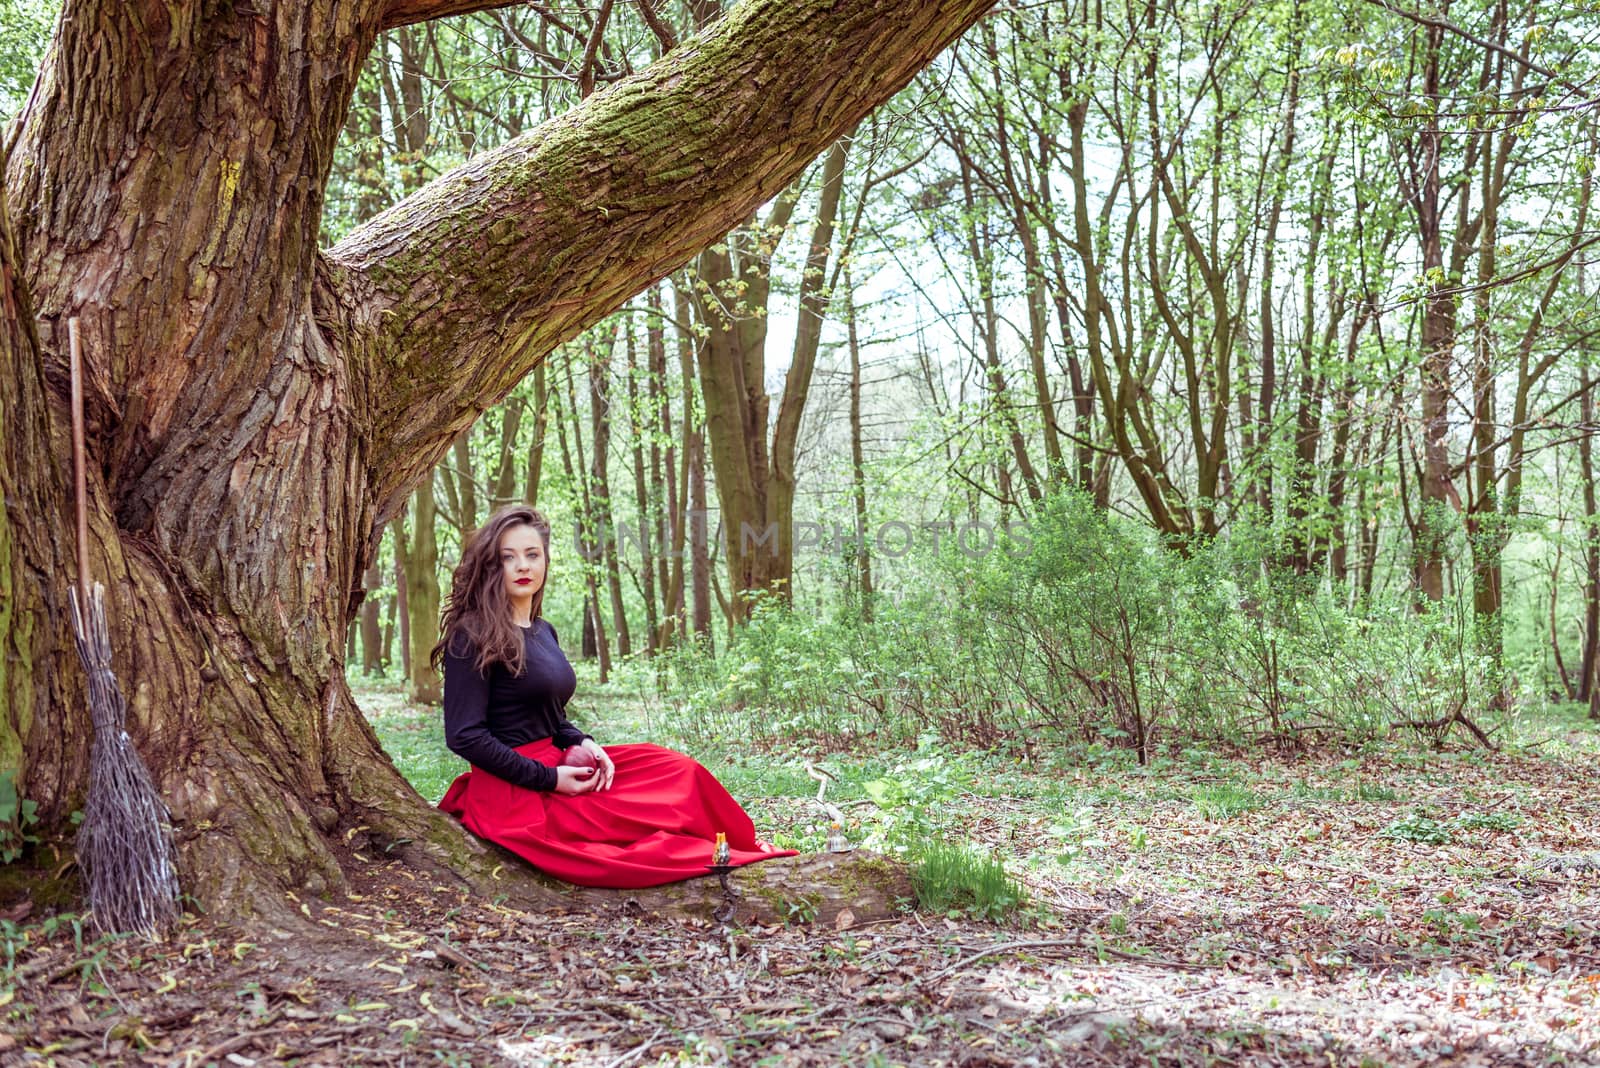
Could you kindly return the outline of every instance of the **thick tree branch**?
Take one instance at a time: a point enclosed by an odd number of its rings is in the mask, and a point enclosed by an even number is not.
[[[384,30],[450,16],[514,6],[523,0],[391,0],[384,6],[380,28]]]
[[[828,145],[901,87],[988,8],[992,0],[752,0],[639,75],[607,89],[520,139],[450,172],[351,234],[327,255],[372,349],[369,464],[381,514],[386,516],[412,481],[481,410],[500,399],[546,354],[714,241],[776,194]]]

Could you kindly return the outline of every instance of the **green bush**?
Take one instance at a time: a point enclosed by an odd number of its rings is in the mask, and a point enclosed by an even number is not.
[[[903,586],[875,600],[872,621],[850,600],[826,610],[795,610],[774,597],[758,597],[750,620],[715,658],[693,644],[667,657],[668,690],[683,729],[715,735],[805,742],[845,749],[861,741],[908,744],[930,731],[948,746],[987,749],[1023,735],[1126,748],[1145,761],[1155,746],[1198,743],[1298,747],[1319,742],[1358,745],[1397,734],[1437,744],[1459,729],[1461,715],[1492,727],[1499,716],[1488,662],[1474,651],[1469,606],[1439,605],[1420,613],[1409,599],[1379,597],[1355,605],[1317,575],[1295,575],[1277,564],[1274,538],[1248,530],[1177,553],[1141,525],[1098,510],[1081,494],[1068,490],[1044,500],[1016,540],[999,536],[991,552],[968,555],[952,536],[897,560]]]
[[[1156,697],[1170,687],[1170,648],[1176,610],[1176,588],[1164,575],[1165,554],[1146,532],[1101,513],[1081,494],[1067,491],[1044,502],[1028,529],[1027,551],[1013,551],[1009,544],[986,556],[972,571],[972,604],[983,625],[973,628],[971,641],[980,660],[992,667],[994,681],[1008,688],[1030,713],[1033,724],[1065,730],[1087,739],[1099,737],[1129,746],[1145,756],[1164,706]]]

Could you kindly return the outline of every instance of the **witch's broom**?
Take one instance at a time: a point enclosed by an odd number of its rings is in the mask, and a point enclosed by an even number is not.
[[[112,653],[104,606],[104,585],[89,582],[86,475],[81,356],[77,318],[68,320],[71,366],[71,393],[78,561],[77,586],[69,591],[77,649],[88,677],[89,701],[94,731],[90,759],[88,795],[77,843],[78,862],[85,877],[94,923],[101,932],[135,932],[154,938],[163,933],[178,916],[178,887],[169,815],[125,729],[126,704],[112,669]]]

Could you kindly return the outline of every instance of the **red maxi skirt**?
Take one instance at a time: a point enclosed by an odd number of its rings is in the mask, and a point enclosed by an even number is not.
[[[605,748],[616,768],[611,788],[572,796],[520,788],[476,767],[457,777],[437,806],[457,818],[473,833],[509,849],[552,876],[577,885],[618,888],[642,888],[709,874],[716,833],[726,833],[732,866],[797,854],[794,850],[762,852],[750,817],[711,773],[689,756],[651,744],[623,744]],[[557,767],[564,753],[548,737],[515,748],[519,755]]]

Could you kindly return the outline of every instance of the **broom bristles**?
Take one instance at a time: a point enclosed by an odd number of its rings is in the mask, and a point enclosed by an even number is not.
[[[103,932],[135,932],[151,938],[159,937],[177,918],[179,893],[169,812],[125,729],[126,703],[111,667],[111,648],[104,607],[104,586],[94,584],[86,615],[75,588],[70,591],[76,645],[88,675],[90,708],[94,725],[88,795],[77,847],[95,925]]]

